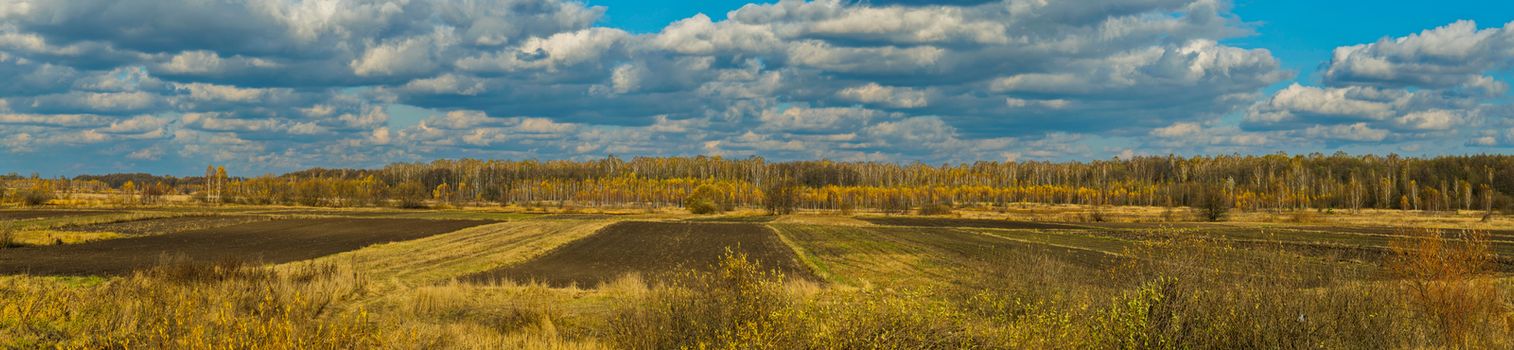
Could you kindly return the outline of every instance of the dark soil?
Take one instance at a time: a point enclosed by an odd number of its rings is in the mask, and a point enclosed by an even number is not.
[[[351,219],[331,218],[270,221],[160,235],[114,239],[73,245],[19,248],[0,250],[0,274],[75,275],[117,275],[151,267],[170,259],[195,263],[209,263],[235,260],[266,263],[279,263],[309,259],[357,249],[374,244],[416,239],[489,223],[491,221],[457,221],[402,219]]]
[[[578,286],[593,287],[631,273],[639,273],[649,280],[657,280],[679,270],[707,270],[714,267],[728,248],[747,254],[748,258],[758,262],[766,269],[777,269],[788,277],[818,280],[797,259],[794,253],[780,241],[775,232],[763,226],[753,224],[622,222],[611,225],[595,234],[563,246],[543,256],[525,263],[474,275],[469,280],[486,283],[495,281],[540,282],[556,287]]]

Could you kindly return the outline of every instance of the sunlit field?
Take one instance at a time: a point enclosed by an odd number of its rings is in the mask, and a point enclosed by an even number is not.
[[[0,0],[0,349],[628,349],[632,350],[795,349],[1514,349],[1514,0]]]
[[[940,215],[802,210],[775,216],[754,208],[700,216],[676,208],[615,210],[501,207],[410,210],[195,204],[169,201],[154,205],[4,209],[7,244],[0,257],[0,346],[12,348],[619,348],[642,349],[699,348],[1505,348],[1514,345],[1514,229],[1501,217],[1489,222],[1472,212],[1236,212],[1223,222],[1208,222],[1191,208],[1101,207],[1021,203],[1004,210],[953,209]],[[362,233],[357,241],[320,225],[328,221]],[[225,244],[195,245],[194,237],[210,237]],[[1088,220],[1091,210],[1102,210],[1103,220]],[[242,243],[249,235],[266,244]]]

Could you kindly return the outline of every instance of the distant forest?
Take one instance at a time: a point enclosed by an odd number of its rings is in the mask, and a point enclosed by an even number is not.
[[[925,205],[1002,206],[1023,202],[1057,204],[1163,206],[1196,206],[1221,194],[1228,207],[1244,210],[1354,209],[1370,208],[1438,211],[1510,208],[1514,191],[1514,155],[1449,156],[1429,158],[1366,155],[1354,156],[1339,154],[1185,157],[1170,156],[1084,162],[986,162],[941,165],[819,161],[769,162],[761,158],[679,157],[558,161],[440,160],[429,163],[400,163],[377,169],[310,169],[276,176],[230,177],[218,167],[207,167],[206,176],[178,178],[137,174],[88,175],[45,182],[63,192],[85,188],[193,195],[204,201],[255,204],[296,204],[316,206],[450,205],[491,205],[510,204],[588,207],[652,207],[679,206],[700,187],[724,207],[761,207],[780,193],[798,209],[870,209],[900,211]]]

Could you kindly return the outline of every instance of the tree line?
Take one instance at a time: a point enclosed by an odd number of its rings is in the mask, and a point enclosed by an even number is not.
[[[1430,158],[1315,153],[1306,155],[1155,156],[1084,162],[983,162],[943,165],[819,161],[769,162],[759,157],[732,159],[717,157],[641,157],[625,160],[615,157],[587,161],[487,160],[466,159],[394,164],[378,169],[311,169],[284,174],[244,178],[228,176],[223,168],[208,167],[204,177],[156,177],[144,174],[80,176],[73,181],[121,189],[131,182],[139,192],[144,184],[168,187],[171,192],[189,194],[208,202],[326,206],[359,206],[490,205],[511,204],[589,207],[679,207],[702,186],[710,202],[725,207],[762,207],[782,201],[796,209],[847,210],[854,209],[903,210],[932,204],[1006,206],[1013,203],[1076,204],[1102,206],[1212,206],[1216,200],[1238,210],[1385,209],[1440,211],[1509,208],[1514,187],[1514,155],[1443,156]]]

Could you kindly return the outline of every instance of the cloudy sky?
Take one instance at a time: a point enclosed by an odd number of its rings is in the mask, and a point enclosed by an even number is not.
[[[1415,155],[1514,152],[1514,101],[1508,90],[1514,75],[1514,2],[1453,0],[1434,1],[1150,0],[833,0],[764,2],[655,0],[0,0],[0,113],[0,172],[63,174],[133,171],[195,175],[208,163],[226,164],[233,173],[248,175],[312,167],[364,167],[441,158],[550,159],[684,155],[947,163],[980,160],[1085,160],[1137,155],[1300,152],[1397,153]]]

